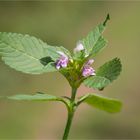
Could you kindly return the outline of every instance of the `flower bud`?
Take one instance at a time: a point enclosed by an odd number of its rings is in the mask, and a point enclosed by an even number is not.
[[[85,49],[84,48],[84,47],[82,43],[80,42],[78,42],[76,48],[74,49],[74,53],[79,52]]]
[[[87,63],[85,64],[88,65],[92,65],[92,64],[94,61],[94,59],[89,59]]]

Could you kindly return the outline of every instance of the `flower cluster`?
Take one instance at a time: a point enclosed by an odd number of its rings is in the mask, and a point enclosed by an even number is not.
[[[92,75],[96,75],[95,72],[95,71],[91,66],[94,61],[93,59],[89,59],[91,60],[87,60],[89,61],[85,63],[82,70],[82,76],[87,77]],[[67,55],[62,52],[57,52],[60,54],[60,58],[57,60],[56,65],[56,69],[65,68],[66,68],[69,62],[69,59]],[[74,53],[77,53],[85,49],[84,48],[84,47],[82,43],[80,42],[79,42],[74,50]]]

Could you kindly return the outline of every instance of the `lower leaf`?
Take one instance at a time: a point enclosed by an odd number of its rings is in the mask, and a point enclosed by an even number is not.
[[[60,101],[64,99],[53,95],[45,94],[38,93],[33,95],[23,94],[15,95],[7,97],[9,99],[13,100],[17,100],[32,101]]]
[[[84,96],[83,96],[79,99],[78,104],[82,103],[83,102],[84,102],[92,106],[92,107],[99,108],[97,109],[103,110],[107,112],[112,113],[120,112],[122,105],[122,104],[119,100],[106,97],[102,96],[98,94],[89,94]]]

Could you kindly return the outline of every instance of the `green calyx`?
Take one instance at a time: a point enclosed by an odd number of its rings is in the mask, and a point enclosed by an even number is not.
[[[82,65],[81,61],[74,60],[70,62],[69,62],[68,66],[66,66],[68,67],[63,69],[63,67],[60,71],[60,74],[61,72],[63,76],[64,75],[68,81],[70,83],[71,87],[78,88],[82,82],[84,78],[82,75],[82,71],[83,63]]]

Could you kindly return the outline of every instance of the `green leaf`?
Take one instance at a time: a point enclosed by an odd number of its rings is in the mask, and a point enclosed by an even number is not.
[[[106,39],[105,39],[101,36],[98,40],[96,44],[94,45],[92,50],[91,51],[91,57],[96,56],[97,52],[98,53],[106,47],[107,41]]]
[[[23,94],[15,95],[7,97],[9,99],[13,100],[17,100],[32,101],[61,101],[62,99],[62,98],[54,96],[55,95],[44,94],[38,93],[33,95]]]
[[[92,88],[101,90],[102,89],[108,85],[109,83],[110,85],[110,80],[106,79],[108,78],[97,76],[90,76],[92,77],[88,77],[88,78],[84,80],[84,84],[89,87]]]
[[[99,25],[92,31],[87,35],[87,37],[82,40],[86,53],[86,55],[89,55],[91,52],[93,48],[96,44],[101,36],[103,31],[104,31],[105,26],[102,25],[104,24],[101,24]]]
[[[118,75],[119,76],[122,69],[122,66],[120,60],[121,59],[115,58],[110,61],[106,63],[100,67],[99,68],[96,73],[97,77],[98,76],[104,77],[110,80],[110,82],[111,82],[116,79],[117,79]]]
[[[69,59],[73,59],[72,58],[70,51],[65,48],[61,46],[59,47],[57,47],[57,52],[60,51],[67,55],[69,58]]]
[[[45,50],[46,52],[44,53],[48,55],[46,56],[50,56],[54,61],[58,60],[60,56],[59,52],[63,52],[65,54],[71,59],[72,57],[71,58],[71,53],[65,48],[61,46],[60,47],[54,46],[56,47],[52,46],[48,45],[48,46]]]
[[[84,84],[89,87],[92,88],[101,90],[103,89],[114,80],[117,79],[117,78],[120,74],[122,68],[120,60],[117,58],[115,58],[110,61],[106,63],[99,68],[96,73],[96,76],[92,76],[87,78],[87,79],[84,80]]]
[[[54,95],[50,95],[45,93],[38,92],[38,93],[30,95],[28,94],[20,94],[7,97],[7,99],[21,101],[60,101],[64,103],[69,110],[69,103],[70,105],[69,100],[65,100],[64,98],[55,96]]]
[[[70,56],[70,54],[67,50],[62,47],[57,47],[51,46],[36,38],[32,36],[13,33],[0,32],[0,55],[2,55],[2,59],[6,64],[15,69],[19,71],[21,71],[25,73],[38,74],[46,72],[56,71],[55,66],[54,68],[54,63],[60,56],[61,55],[57,52],[60,51],[61,51],[65,53],[69,56]]]
[[[106,22],[110,19],[108,14],[104,22],[100,24],[92,31],[87,35],[87,37],[82,40],[84,47],[85,47],[86,55],[89,55],[93,53],[93,55],[97,54],[101,49],[105,47],[106,43],[106,41],[107,40],[103,39],[102,34],[105,29],[106,25]]]
[[[86,51],[82,50],[81,51],[74,53],[73,58],[75,60],[81,61],[82,63],[83,59],[85,59],[85,52]]]
[[[119,100],[105,97],[98,94],[88,94],[90,95],[85,95],[85,97],[81,97],[79,100],[80,104],[82,102],[84,102],[92,106],[93,107],[97,108],[101,110],[103,110],[110,113],[116,113],[121,111],[122,104]]]

